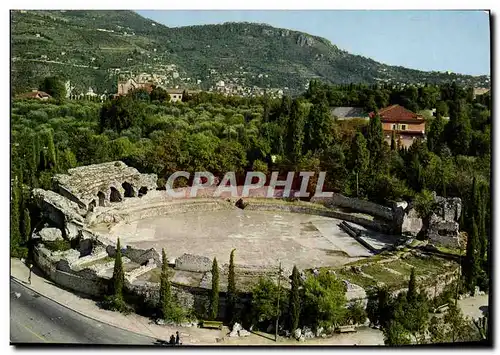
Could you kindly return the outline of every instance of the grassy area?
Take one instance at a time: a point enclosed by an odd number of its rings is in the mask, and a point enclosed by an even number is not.
[[[349,271],[336,271],[336,275],[340,278],[347,280],[352,283],[360,286],[364,288],[366,288],[372,286],[376,286],[377,281],[374,279],[368,278],[353,272]]]
[[[422,275],[433,274],[437,275],[447,271],[448,268],[444,266],[445,260],[433,257],[425,258],[419,258],[414,256],[410,256],[410,257],[403,259],[403,261],[415,267],[417,272]]]
[[[372,264],[362,269],[364,273],[374,277],[374,279],[385,284],[389,286],[395,286],[401,284],[405,281],[405,276],[396,274],[388,271],[380,264]]]
[[[400,272],[401,274],[409,277],[410,273],[411,273],[412,267],[399,260],[395,260],[384,265],[387,267],[396,271]]]
[[[441,252],[460,256],[461,255],[465,255],[465,251],[464,251],[459,248],[449,248],[441,246],[437,246],[436,248]]]
[[[61,239],[58,239],[54,241],[46,241],[43,243],[45,247],[49,250],[53,252],[56,251],[66,251],[70,249],[71,249],[71,245],[69,241]]]

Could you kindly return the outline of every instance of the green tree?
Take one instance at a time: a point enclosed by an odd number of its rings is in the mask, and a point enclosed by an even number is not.
[[[434,205],[434,197],[432,193],[428,190],[424,189],[419,193],[415,196],[415,200],[414,202],[415,206],[415,210],[416,210],[419,217],[423,219],[427,219],[432,212]]]
[[[319,150],[325,150],[333,141],[332,131],[333,127],[333,122],[326,97],[323,95],[315,102],[310,110],[308,117],[305,123],[304,132],[304,150],[307,151],[315,152]]]
[[[113,273],[111,281],[111,291],[110,293],[116,301],[123,300],[123,290],[125,278],[124,277],[124,273],[122,257],[120,240],[118,237],[116,248],[114,267]]]
[[[219,301],[219,270],[216,258],[214,256],[211,273],[212,277],[212,284],[210,302],[210,311],[209,315],[211,319],[215,320],[218,315]]]
[[[291,327],[291,331],[294,332],[298,328],[300,320],[301,304],[301,296],[300,292],[301,282],[299,272],[295,264],[292,271],[291,280],[290,304],[289,313]]]
[[[23,232],[24,241],[27,242],[30,240],[31,234],[31,222],[30,213],[28,209],[29,208],[25,208],[23,213],[24,217],[23,229],[24,233]]]
[[[451,302],[448,307],[448,309],[443,318],[445,323],[447,327],[447,331],[446,335],[447,341],[453,342],[462,341],[472,340],[470,336],[474,333],[470,323],[465,320],[461,311],[459,307],[455,303]]]
[[[463,269],[462,267],[465,284],[465,286],[469,292],[474,292],[475,287],[477,283],[478,276],[480,275],[480,266],[479,251],[480,247],[478,237],[478,231],[476,222],[474,217],[473,219],[472,226],[472,232],[469,236],[467,241],[466,252],[466,256]]]
[[[18,185],[19,183],[16,175],[14,178],[11,187],[11,192],[10,215],[10,248],[12,257],[17,255],[18,250],[21,243],[20,222],[20,212],[19,214],[20,206],[20,196],[21,192]]]
[[[57,162],[55,146],[53,136],[53,131],[49,129],[44,132],[45,140],[45,144],[46,144],[43,150],[44,166],[45,169],[50,169],[48,170],[57,169]]]
[[[278,286],[268,277],[261,277],[256,285],[252,288],[251,314],[252,322],[261,329],[266,330],[270,325],[275,326],[275,322],[277,315]],[[279,313],[282,314],[286,312],[288,303],[288,293],[282,287],[279,293],[279,300],[280,306]],[[286,320],[282,316],[280,324],[284,324]]]
[[[430,342],[433,343],[442,343],[447,341],[445,325],[443,319],[440,317],[433,316],[430,321],[428,329],[429,330],[430,338]]]
[[[162,248],[162,266],[160,278],[160,308],[163,319],[168,320],[172,318],[172,309],[173,303],[172,299],[171,286],[169,278],[168,259],[167,261],[166,253],[164,248]]]
[[[226,318],[231,324],[235,319],[236,295],[235,272],[234,257],[235,249],[231,250],[229,266],[228,275],[228,284],[226,296],[227,301],[226,304]]]
[[[353,324],[362,324],[366,321],[367,315],[367,314],[363,305],[360,301],[356,301],[349,304],[347,308],[347,317],[349,321]]]
[[[59,78],[52,76],[50,77],[46,77],[40,85],[39,88],[40,91],[43,91],[52,96],[53,98],[58,99],[64,99],[66,96],[66,90],[65,86]]]
[[[377,170],[380,164],[380,160],[382,159],[384,142],[384,138],[381,120],[379,115],[375,115],[372,119],[371,117],[367,130],[367,134],[366,138],[367,142],[367,147],[370,152],[370,162],[372,169]]]
[[[306,111],[304,105],[300,99],[295,99],[292,103],[286,142],[287,151],[293,163],[295,163],[301,158],[304,141],[304,127],[306,115]]]
[[[415,302],[417,298],[418,294],[417,285],[416,286],[415,268],[412,268],[411,271],[409,283],[408,285],[407,300],[410,303]]]
[[[156,87],[151,91],[150,96],[151,101],[158,101],[162,102],[169,101],[170,99],[170,97],[167,91],[164,89],[160,87]],[[184,100],[184,96],[183,94],[183,98]]]
[[[318,276],[309,276],[304,283],[304,304],[303,311],[301,315],[304,324],[310,324],[316,327],[326,327],[339,325],[344,321],[346,313],[345,305],[346,301],[345,294],[346,291],[344,282],[325,270],[321,270]]]
[[[444,135],[445,130],[446,122],[443,118],[439,112],[431,123],[429,129],[427,133],[427,145],[429,150],[437,154],[441,152],[443,145],[446,139]]]
[[[391,321],[387,328],[384,328],[384,341],[385,345],[391,346],[406,345],[411,344],[411,340],[407,330],[401,324],[396,321]]]
[[[105,102],[101,108],[99,118],[99,126],[102,133],[107,129],[111,129],[120,132],[134,126],[140,126],[144,121],[145,116],[143,106],[145,103],[136,101],[127,95],[116,99]]]
[[[472,138],[472,131],[470,119],[467,112],[466,104],[460,101],[456,102],[454,102],[453,109],[450,113],[450,118],[445,128],[445,133],[447,140],[447,144],[454,155],[468,155],[470,145]]]

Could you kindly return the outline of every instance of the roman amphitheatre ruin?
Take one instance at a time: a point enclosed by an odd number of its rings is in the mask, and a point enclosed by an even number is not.
[[[245,200],[244,209],[236,199],[224,195],[214,199],[211,188],[207,188],[196,198],[174,199],[163,190],[157,189],[157,177],[152,174],[143,174],[121,162],[118,161],[70,169],[66,175],[56,175],[53,181],[53,190],[34,189],[32,194],[44,219],[32,236],[39,241],[35,249],[35,261],[48,278],[61,286],[86,294],[95,296],[103,294],[112,275],[116,242],[120,237],[122,248],[127,288],[147,298],[158,298],[158,277],[161,264],[161,248],[166,250],[172,271],[172,281],[175,291],[184,305],[194,307],[206,301],[211,284],[211,269],[213,257],[218,259],[222,274],[226,272],[231,250],[236,249],[237,284],[241,292],[247,292],[260,274],[276,275],[278,265],[281,261],[286,276],[294,265],[303,271],[322,267],[337,268],[361,259],[367,260],[385,250],[392,250],[408,243],[422,228],[422,221],[407,203],[395,203],[389,207],[336,194],[331,198],[312,200],[308,202],[261,198],[257,189]],[[458,242],[458,218],[460,214],[460,200],[435,197],[442,208],[434,214],[427,232],[432,241],[448,245]],[[68,241],[71,247],[66,250],[56,250],[50,247],[59,239]],[[362,287],[352,287],[352,298],[363,298]],[[221,276],[221,292],[225,291],[225,278]]]

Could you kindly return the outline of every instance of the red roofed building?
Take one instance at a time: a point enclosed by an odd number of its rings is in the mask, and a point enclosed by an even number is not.
[[[396,141],[398,141],[401,146],[407,147],[411,146],[414,140],[418,138],[425,138],[425,119],[421,116],[399,105],[394,105],[381,109],[378,113],[381,120],[386,142],[391,143],[392,136],[394,132]],[[369,115],[371,119],[376,116],[375,112],[371,112]]]
[[[33,90],[33,91],[26,93],[18,95],[17,98],[24,99],[30,99],[47,100],[51,98],[51,96],[45,92],[36,90]]]

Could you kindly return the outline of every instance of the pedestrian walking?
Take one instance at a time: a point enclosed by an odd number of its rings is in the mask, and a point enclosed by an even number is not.
[[[180,340],[180,336],[178,331],[176,331],[176,342],[175,340],[176,345],[181,345]]]
[[[29,263],[29,269],[28,284],[32,285],[31,284],[31,277],[33,265],[31,261]]]

